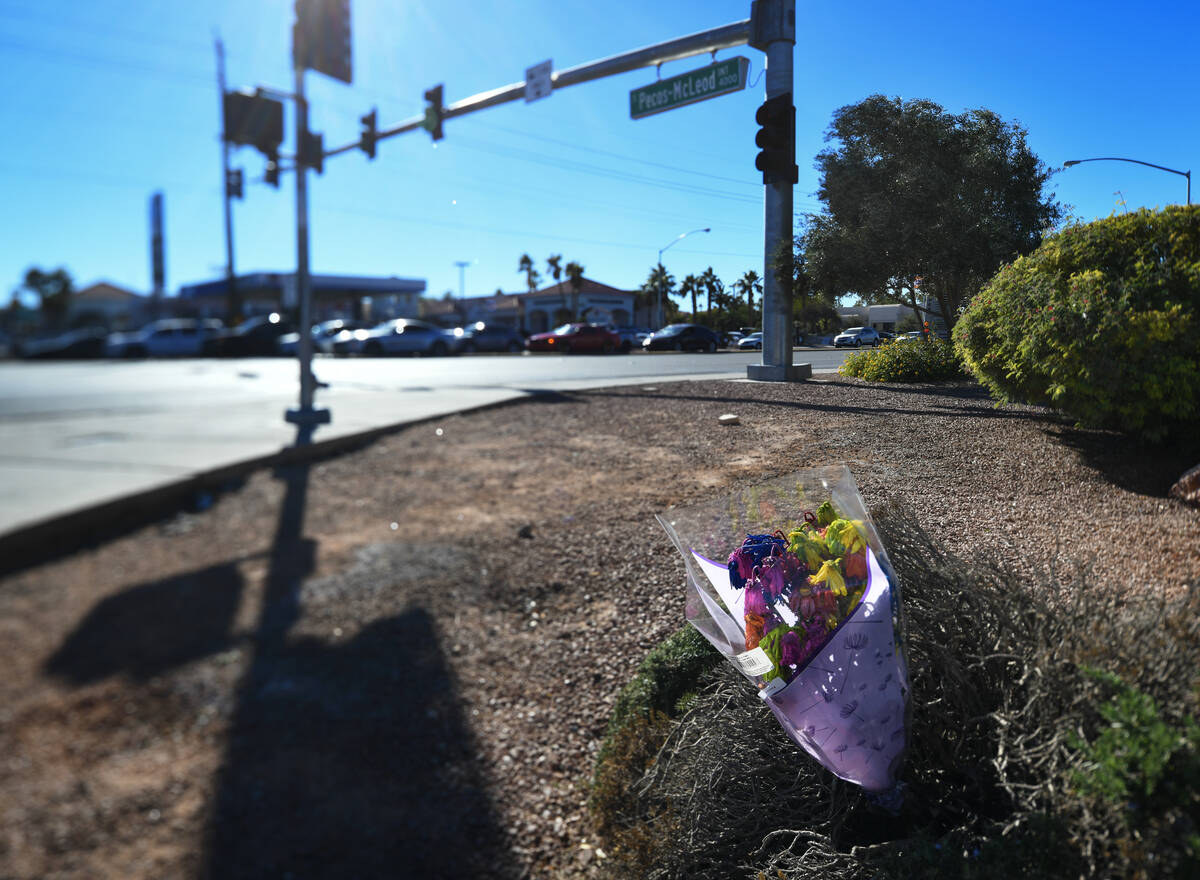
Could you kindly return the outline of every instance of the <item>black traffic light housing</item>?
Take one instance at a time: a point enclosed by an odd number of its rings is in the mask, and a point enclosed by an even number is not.
[[[785,183],[796,184],[798,180],[798,168],[795,163],[795,110],[792,104],[792,94],[788,92],[769,99],[756,111],[756,121],[761,127],[756,136],[755,142],[762,150],[755,159],[755,167],[762,172],[764,184]]]
[[[377,110],[373,108],[371,112],[360,117],[362,129],[359,146],[372,161],[376,156],[376,145],[378,137],[377,124]]]
[[[224,140],[239,145],[249,145],[269,156],[284,140],[283,103],[256,92],[242,91],[230,91],[223,95],[223,108]]]
[[[280,185],[280,166],[278,152],[268,155],[264,173],[264,182],[278,189]]]
[[[242,169],[230,169],[227,171],[226,184],[226,194],[228,198],[244,199],[244,177]]]
[[[319,174],[323,174],[323,134],[311,132],[304,132],[301,141],[301,145],[297,157],[297,165],[312,168]]]
[[[428,105],[425,110],[425,117],[422,126],[431,133],[433,142],[443,138],[442,122],[443,110],[443,84],[439,84],[423,93]]]

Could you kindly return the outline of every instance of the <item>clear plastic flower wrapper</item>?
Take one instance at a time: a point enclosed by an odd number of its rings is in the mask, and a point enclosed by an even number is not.
[[[657,517],[686,562],[687,619],[752,681],[790,738],[838,777],[857,784],[886,806],[897,807],[900,795],[897,777],[906,750],[909,711],[907,670],[903,654],[899,583],[847,467],[806,470],[739,490],[713,501]]]

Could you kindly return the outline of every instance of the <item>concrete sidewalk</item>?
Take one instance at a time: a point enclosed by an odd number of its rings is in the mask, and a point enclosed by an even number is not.
[[[0,429],[0,569],[10,568],[18,558],[42,554],[60,542],[73,547],[181,507],[192,506],[253,471],[285,462],[332,454],[421,421],[548,393],[561,393],[621,385],[701,380],[746,380],[742,366],[728,373],[541,380],[534,389],[501,384],[456,385],[451,388],[378,386],[342,381],[318,392],[317,405],[332,410],[332,422],[317,429],[310,444],[297,446],[297,429],[283,420],[285,411],[296,405],[295,383],[247,382],[232,395],[228,385],[208,387],[204,376],[177,391],[186,404],[167,409],[140,395],[163,392],[162,388],[137,387],[138,374],[128,374],[131,386],[127,396],[105,397],[94,404],[82,386],[68,411],[42,405],[35,389],[9,389]]]

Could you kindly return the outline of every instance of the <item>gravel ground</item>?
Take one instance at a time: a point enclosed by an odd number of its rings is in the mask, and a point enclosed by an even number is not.
[[[0,581],[0,878],[245,876],[584,877],[602,858],[586,812],[587,781],[613,699],[649,649],[683,622],[682,565],[652,516],[752,479],[824,464],[848,463],[869,506],[899,504],[954,553],[993,553],[1018,565],[1038,565],[1060,554],[1093,563],[1100,588],[1170,590],[1200,577],[1200,511],[1165,497],[1171,482],[1200,459],[1200,448],[1152,451],[1102,432],[1077,430],[1037,407],[995,407],[974,384],[872,387],[839,378],[789,385],[730,382],[675,383],[562,395],[420,424],[349,455],[250,479],[201,513],[187,513]],[[742,417],[738,426],[717,425],[727,411]]]

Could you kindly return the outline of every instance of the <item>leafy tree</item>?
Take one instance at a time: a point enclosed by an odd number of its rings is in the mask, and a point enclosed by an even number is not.
[[[64,323],[74,291],[73,279],[67,270],[61,267],[49,272],[33,267],[26,271],[21,289],[35,294],[39,297],[40,309],[44,320],[51,325],[60,326]]]
[[[691,302],[691,312],[692,318],[694,321],[698,313],[697,296],[701,289],[701,283],[699,278],[693,274],[689,274],[683,280],[680,285],[680,296],[687,298],[690,294]]]
[[[579,298],[583,283],[585,268],[582,264],[572,261],[565,266],[565,272],[567,276],[572,295],[571,300],[571,310],[572,320],[575,320],[579,314]]]
[[[1025,129],[984,108],[953,115],[934,102],[874,96],[836,111],[826,138],[838,144],[819,153],[816,162],[821,178],[818,196],[826,204],[823,213],[809,216],[801,239],[810,277],[820,290],[856,293],[866,302],[894,297],[919,310],[918,292],[931,293],[949,327],[973,294],[1001,265],[1036,248],[1047,231],[1064,216],[1062,206],[1042,193],[1052,173],[1028,148]]]

